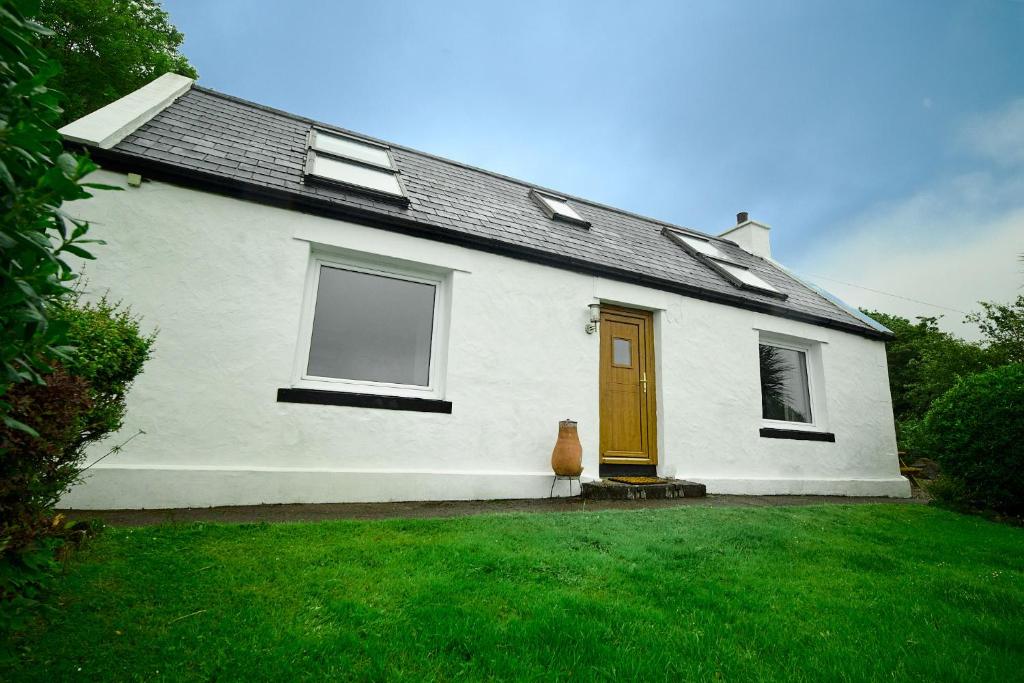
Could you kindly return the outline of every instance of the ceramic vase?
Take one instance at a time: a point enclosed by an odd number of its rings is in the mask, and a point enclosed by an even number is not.
[[[582,461],[582,447],[578,435],[576,422],[571,420],[559,421],[558,437],[552,453],[551,462],[552,468],[556,475],[577,477],[583,472]]]

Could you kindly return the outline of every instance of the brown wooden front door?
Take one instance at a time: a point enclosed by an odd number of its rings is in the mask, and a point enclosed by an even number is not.
[[[656,408],[655,373],[652,314],[644,311],[606,307],[601,312],[600,329],[600,463],[653,465],[657,463]]]

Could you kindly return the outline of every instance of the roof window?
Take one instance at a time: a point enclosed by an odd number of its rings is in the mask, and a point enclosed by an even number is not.
[[[377,197],[405,204],[409,203],[388,147],[358,138],[314,128],[310,131],[306,168],[306,175],[370,194]]]
[[[679,240],[694,251],[714,258],[723,258],[722,253],[707,239],[682,233],[675,233]]]
[[[741,265],[730,259],[708,239],[678,229],[666,227],[661,233],[680,246],[689,254],[699,261],[705,264],[736,287],[784,299],[788,296],[751,271],[748,267]]]
[[[724,259],[708,258],[707,260],[713,268],[720,272],[735,285],[745,289],[752,289],[784,298],[784,294],[752,272],[749,268]]]
[[[580,216],[568,203],[567,199],[550,194],[544,193],[531,189],[529,193],[531,197],[542,209],[549,218],[571,223],[585,227],[589,227],[591,223]]]
[[[699,255],[715,258],[725,258],[722,253],[709,239],[692,234],[676,228],[665,227],[661,232],[689,253],[695,257]]]

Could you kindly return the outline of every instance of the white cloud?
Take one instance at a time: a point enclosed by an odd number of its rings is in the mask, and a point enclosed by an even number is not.
[[[960,141],[962,145],[972,152],[1006,165],[1024,165],[1024,98],[1016,98],[1001,110],[973,118],[963,129]]]
[[[977,339],[978,333],[974,326],[962,324],[963,312],[978,310],[978,300],[1010,301],[1023,291],[1024,266],[1017,256],[1024,252],[1024,208],[1005,215],[986,225],[977,225],[978,233],[956,247],[929,248],[925,243],[917,247],[902,245],[890,247],[885,237],[860,236],[846,241],[823,258],[811,258],[808,265],[797,269],[810,279],[852,305],[893,313],[912,319],[918,316],[942,316],[941,327],[966,338]],[[879,292],[898,294],[901,298]]]
[[[977,327],[963,323],[964,312],[976,311],[980,300],[1009,302],[1024,292],[1024,140],[1024,97],[996,111],[971,118],[951,142],[987,163],[988,169],[946,178],[897,201],[878,204],[829,232],[839,237],[813,245],[793,266],[795,270],[851,304],[913,318],[917,316],[942,316],[941,327],[970,339],[978,339]]]

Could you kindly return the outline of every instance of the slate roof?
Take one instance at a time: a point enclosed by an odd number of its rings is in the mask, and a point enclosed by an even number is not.
[[[291,206],[340,216],[424,236],[622,280],[880,338],[885,335],[766,260],[750,254],[728,241],[712,238],[718,249],[787,295],[786,300],[736,288],[661,233],[668,224],[388,142],[410,200],[407,207],[322,183],[303,181],[310,125],[348,133],[353,132],[195,86],[110,150],[92,150],[101,164]],[[534,187],[567,197],[576,211],[592,225],[589,229],[549,219],[527,194]]]

